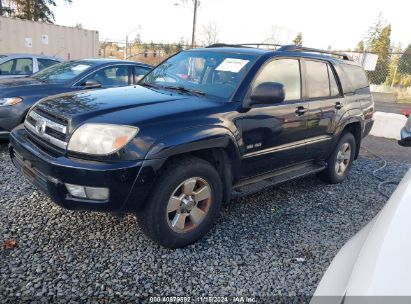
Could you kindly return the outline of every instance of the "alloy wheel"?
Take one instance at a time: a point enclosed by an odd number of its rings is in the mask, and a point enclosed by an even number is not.
[[[205,218],[210,208],[212,202],[211,195],[211,188],[208,182],[201,178],[197,177],[192,177],[181,183],[173,192],[167,204],[167,221],[170,228],[177,233],[185,233],[190,231],[197,227]]]
[[[341,145],[339,151],[338,149],[337,157],[335,165],[335,170],[338,175],[343,175],[347,169],[350,163],[351,157],[351,145],[347,142],[345,142],[345,143]]]

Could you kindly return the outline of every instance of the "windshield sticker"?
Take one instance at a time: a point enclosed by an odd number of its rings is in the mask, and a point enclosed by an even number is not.
[[[83,64],[78,64],[80,65],[77,65],[71,68],[72,71],[80,71],[80,72],[85,70],[89,68],[91,66]]]
[[[237,73],[250,61],[248,60],[239,59],[231,58],[227,58],[215,69],[218,71],[225,71],[230,72]]]

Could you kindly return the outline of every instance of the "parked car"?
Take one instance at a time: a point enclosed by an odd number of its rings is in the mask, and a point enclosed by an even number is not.
[[[402,146],[406,146],[411,147],[411,116],[409,116],[407,121],[405,125],[402,129],[401,132],[401,139],[398,143]]]
[[[31,108],[23,125],[13,130],[10,139],[10,155],[16,167],[56,202],[65,208],[102,211],[117,213],[136,212],[141,229],[158,243],[171,248],[182,247],[197,240],[207,233],[218,215],[222,203],[230,201],[231,189],[270,178],[275,184],[316,172],[328,183],[339,183],[345,180],[354,160],[358,155],[362,138],[368,134],[373,123],[374,104],[363,68],[350,60],[346,55],[332,53],[342,59],[318,53],[323,51],[291,46],[285,46],[276,51],[245,47],[216,45],[212,47],[181,52],[162,63],[145,76],[138,85],[122,88],[64,94],[44,99]]]
[[[23,122],[26,114],[29,109],[34,103],[47,96],[53,95],[65,92],[76,91],[87,89],[106,88],[124,86],[137,83],[138,80],[149,71],[153,67],[140,63],[127,61],[103,59],[88,59],[62,63],[52,66],[29,77],[20,78],[4,79],[0,80],[0,139],[8,138],[9,132],[19,124]]]
[[[409,277],[411,270],[411,261],[409,257],[411,246],[409,239],[411,228],[410,218],[411,214],[411,171],[410,169],[382,210],[378,213],[376,217],[346,243],[338,253],[326,271],[317,288],[311,301],[312,304],[353,303],[408,303],[411,295],[411,288]]]
[[[60,58],[49,56],[38,55],[28,54],[0,54],[0,79],[4,78],[29,76],[48,67],[58,63],[62,62],[64,61]]]

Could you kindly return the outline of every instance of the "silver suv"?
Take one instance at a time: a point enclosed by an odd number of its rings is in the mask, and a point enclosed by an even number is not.
[[[61,58],[40,55],[26,54],[0,54],[0,78],[13,77],[19,77],[28,76],[50,66],[63,61]]]

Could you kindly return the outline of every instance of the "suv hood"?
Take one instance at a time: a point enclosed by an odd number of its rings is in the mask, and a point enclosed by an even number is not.
[[[41,109],[65,118],[71,122],[72,127],[82,123],[87,120],[99,117],[104,122],[108,123],[129,124],[156,117],[160,117],[168,114],[200,109],[221,103],[217,102],[213,99],[209,99],[205,97],[199,97],[162,90],[153,89],[140,86],[129,86],[125,87],[99,90],[93,90],[60,94],[43,100],[36,105]],[[115,115],[120,112],[121,114]]]

